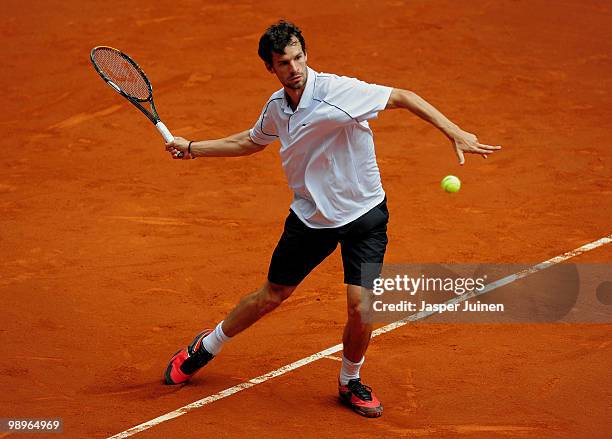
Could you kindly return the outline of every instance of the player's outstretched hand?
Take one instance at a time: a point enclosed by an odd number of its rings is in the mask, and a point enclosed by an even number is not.
[[[460,165],[464,165],[465,161],[464,153],[476,154],[480,154],[483,158],[487,158],[489,153],[490,154],[497,150],[501,149],[501,146],[495,146],[479,143],[476,135],[459,129],[451,138],[452,143]]]
[[[189,141],[181,137],[175,137],[172,141],[165,144],[167,150],[171,155],[173,159],[185,160],[192,159],[192,156],[188,152]]]

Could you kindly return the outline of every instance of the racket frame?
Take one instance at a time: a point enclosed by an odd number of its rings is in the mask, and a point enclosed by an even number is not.
[[[108,46],[96,46],[90,52],[90,59],[94,68],[103,80],[114,90],[124,97],[143,113],[156,127],[163,137],[166,142],[171,142],[174,138],[167,128],[160,119],[155,106],[153,98],[153,89],[151,83],[143,70],[130,56],[115,48]],[[111,80],[97,64],[94,58],[94,54],[99,49],[104,49],[113,51],[124,59],[135,68],[144,80],[149,92],[148,98],[137,98],[127,93]],[[145,108],[141,103],[148,102],[150,107],[150,111]]]

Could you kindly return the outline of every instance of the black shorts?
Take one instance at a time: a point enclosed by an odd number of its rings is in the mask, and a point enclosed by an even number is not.
[[[289,286],[296,286],[318,265],[335,250],[340,242],[344,272],[344,283],[362,286],[371,289],[373,281],[380,273],[388,240],[386,231],[389,215],[385,198],[383,202],[352,222],[338,228],[313,229],[305,225],[291,209],[286,220],[283,233],[272,256],[267,279],[272,283]],[[367,273],[362,272],[362,264],[367,264]]]

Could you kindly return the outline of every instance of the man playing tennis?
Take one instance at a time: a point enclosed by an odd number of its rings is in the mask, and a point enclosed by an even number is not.
[[[174,158],[221,157],[250,155],[262,150],[273,141],[279,140],[281,161],[294,196],[282,235],[272,255],[267,279],[260,289],[244,297],[216,328],[199,333],[188,347],[180,350],[171,358],[165,373],[166,384],[182,384],[219,353],[223,345],[286,300],[306,276],[340,244],[347,292],[348,319],[343,334],[343,354],[339,380],[339,397],[358,413],[367,417],[382,416],[382,405],[370,388],[361,382],[360,371],[372,332],[372,325],[363,320],[362,289],[371,290],[374,278],[380,274],[387,243],[388,211],[376,159],[372,133],[367,122],[381,110],[398,108],[406,109],[434,125],[450,139],[460,163],[464,164],[464,153],[475,153],[485,157],[500,147],[479,144],[476,136],[462,130],[432,106],[412,92],[363,82],[356,79],[319,73],[308,67],[306,45],[300,29],[291,23],[281,21],[266,30],[260,40],[258,53],[269,72],[276,75],[282,86],[265,104],[258,120],[251,129],[219,140],[191,141],[178,137],[165,146]],[[361,273],[365,262],[379,268],[377,273]]]

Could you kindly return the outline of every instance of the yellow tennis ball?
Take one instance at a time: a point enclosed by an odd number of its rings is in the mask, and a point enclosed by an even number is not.
[[[453,193],[458,192],[461,186],[461,182],[458,177],[451,175],[447,175],[449,176],[444,177],[441,182],[441,186],[446,192]]]

